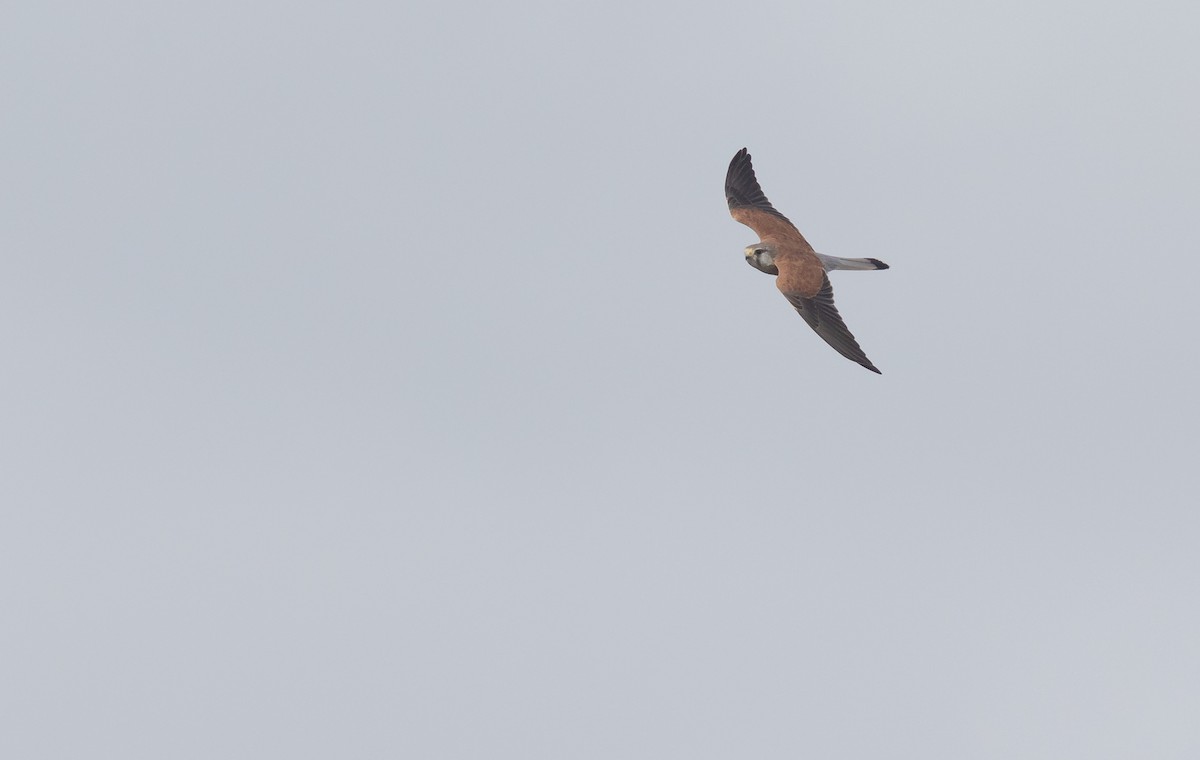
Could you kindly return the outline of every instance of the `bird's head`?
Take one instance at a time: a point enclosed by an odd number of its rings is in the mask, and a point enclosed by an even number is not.
[[[745,247],[744,251],[747,262],[752,266],[768,274],[777,275],[778,271],[774,263],[775,257],[775,247],[771,244],[764,242],[759,242]]]

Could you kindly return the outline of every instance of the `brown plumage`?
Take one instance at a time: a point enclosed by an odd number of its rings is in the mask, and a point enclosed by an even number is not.
[[[868,369],[881,374],[866,356],[842,320],[834,304],[832,289],[826,271],[833,268],[884,269],[888,266],[875,259],[840,259],[820,256],[790,221],[772,206],[758,184],[748,151],[744,148],[734,156],[728,169],[725,186],[727,200],[732,218],[758,233],[761,243],[747,248],[747,257],[751,265],[769,274],[777,274],[776,285],[785,297],[815,331],[838,352]]]

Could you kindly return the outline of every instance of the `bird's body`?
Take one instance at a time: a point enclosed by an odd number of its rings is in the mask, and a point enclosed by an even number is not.
[[[877,373],[881,373],[869,360],[843,322],[834,304],[832,291],[827,272],[838,269],[861,270],[888,269],[887,265],[877,259],[847,259],[817,253],[793,224],[770,204],[757,181],[748,151],[744,148],[735,155],[728,169],[725,186],[727,200],[732,218],[756,231],[761,241],[746,247],[745,252],[748,263],[763,272],[777,276],[776,285],[785,297],[816,332],[840,354]]]

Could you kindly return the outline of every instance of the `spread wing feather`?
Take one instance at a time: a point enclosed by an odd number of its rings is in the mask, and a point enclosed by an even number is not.
[[[735,220],[750,227],[759,235],[761,240],[772,240],[792,242],[802,249],[811,250],[810,246],[793,224],[770,203],[757,181],[749,153],[744,147],[732,159],[728,169],[725,184],[725,192],[731,215]]]
[[[825,276],[821,290],[815,296],[809,297],[783,291],[783,294],[816,333],[843,356],[878,374],[882,374],[867,357],[843,321],[834,303],[832,289],[828,276]]]
[[[760,210],[787,221],[786,217],[774,208],[765,195],[756,178],[749,153],[744,147],[732,159],[728,169],[725,184],[725,193],[730,210],[749,208]]]

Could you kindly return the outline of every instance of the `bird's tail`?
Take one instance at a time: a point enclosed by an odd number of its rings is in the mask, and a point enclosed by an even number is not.
[[[875,258],[843,258],[817,253],[826,271],[839,270],[877,270],[888,269],[889,265]]]

